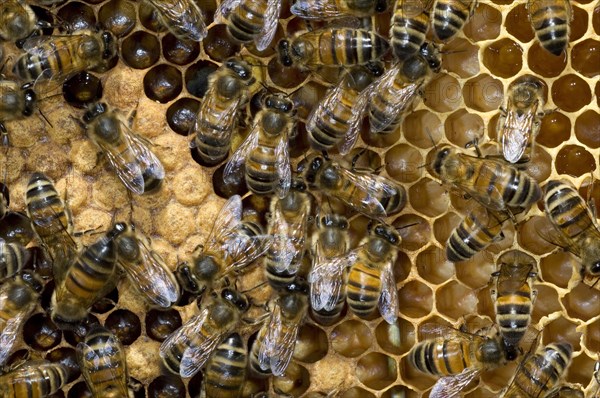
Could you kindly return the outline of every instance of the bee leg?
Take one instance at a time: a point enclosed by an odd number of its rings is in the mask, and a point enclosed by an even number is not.
[[[9,141],[9,137],[8,132],[5,126],[1,121],[0,124],[0,134],[2,145],[5,149],[5,154],[8,154],[8,150],[10,142]]]
[[[471,141],[465,144],[465,148],[468,148],[473,147],[476,152],[476,153],[479,158],[483,158],[483,156],[478,144],[479,139],[477,138],[476,138]]]

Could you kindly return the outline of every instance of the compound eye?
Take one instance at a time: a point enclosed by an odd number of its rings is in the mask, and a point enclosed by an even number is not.
[[[600,276],[600,261],[596,261],[598,262],[593,263],[591,267],[590,268],[590,273],[593,275]]]

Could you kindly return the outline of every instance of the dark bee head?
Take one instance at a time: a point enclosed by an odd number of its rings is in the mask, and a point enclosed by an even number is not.
[[[419,53],[426,61],[428,63],[429,67],[433,72],[437,73],[441,70],[441,66],[442,62],[439,49],[434,43],[430,42],[426,42],[420,47]]]
[[[377,0],[376,3],[375,8],[375,12],[377,13],[381,13],[387,10],[388,6],[388,4],[387,0]]]
[[[288,40],[284,39],[282,39],[278,44],[279,61],[283,66],[288,67],[292,66],[293,62],[293,61],[290,54],[290,44]]]
[[[516,79],[510,84],[508,89],[513,102],[517,107],[522,108],[528,107],[537,101],[540,100],[544,92],[544,85],[541,80],[536,77],[529,75],[525,75]]]
[[[34,302],[37,296],[32,290],[33,287],[35,292],[39,292],[30,284],[26,278],[21,279],[26,283],[19,283],[19,277],[16,277],[15,283],[7,282],[10,283],[9,288],[6,294],[6,297],[15,308],[22,308],[28,305],[29,303]]]
[[[301,192],[305,192],[307,190],[307,186],[304,180],[300,178],[297,177],[293,177],[295,178],[292,178],[290,189]]]
[[[326,214],[318,219],[319,226],[330,228],[336,228],[340,229],[345,230],[349,228],[349,224],[347,219],[343,216],[335,214]]]
[[[208,282],[213,280],[215,276],[219,271],[220,268],[216,261],[216,259],[212,256],[204,254],[199,255],[201,256],[196,257],[193,266],[192,273],[198,280]]]
[[[252,71],[247,63],[237,58],[233,57],[226,60],[225,65],[229,69],[237,76],[241,79],[245,81],[252,79]]]
[[[502,344],[503,344],[504,356],[508,361],[512,361],[516,359],[519,355],[519,353],[518,346],[516,346],[504,340],[503,339]]]
[[[250,304],[246,296],[234,290],[228,288],[224,288],[221,293],[221,298],[231,303],[237,307],[241,312],[247,311],[250,305]]]
[[[298,277],[292,282],[287,284],[284,288],[286,293],[297,293],[308,294],[309,292],[309,286],[307,282],[304,278],[300,277]]]
[[[428,171],[433,175],[439,177],[442,173],[447,159],[449,155],[453,154],[453,149],[448,145],[443,145],[428,153],[426,161]]]
[[[91,104],[87,111],[86,112],[83,117],[83,121],[87,124],[91,123],[94,120],[101,115],[102,115],[107,112],[108,108],[107,103],[98,102],[97,103]]]
[[[35,273],[33,271],[27,270],[22,273],[21,277],[23,281],[33,288],[36,292],[41,293],[44,287],[44,284],[41,278]]]
[[[264,102],[264,106],[269,109],[271,109],[287,114],[292,113],[294,109],[294,104],[292,100],[288,97],[280,94],[276,94],[272,95],[265,96]]]
[[[428,65],[426,60],[422,57],[417,55],[409,58],[402,64],[401,69],[402,74],[407,80],[411,82],[415,82],[424,77],[428,72]]]
[[[297,171],[305,180],[309,186],[315,183],[316,175],[323,166],[327,160],[323,156],[316,154],[311,154],[310,156],[304,159],[298,163],[297,167]]]
[[[196,281],[196,277],[192,272],[187,262],[183,262],[178,265],[176,270],[175,275],[180,285],[185,291],[197,294],[201,293],[201,288]]]
[[[128,227],[126,223],[120,222],[115,224],[114,224],[112,228],[106,234],[107,238],[112,240],[117,238],[122,235],[122,234],[128,230]]]
[[[35,92],[32,87],[33,87],[33,83],[26,83],[20,88],[23,90],[24,100],[24,108],[22,114],[25,116],[30,116],[33,112],[35,108],[37,97]]]
[[[101,38],[103,46],[102,59],[107,60],[112,58],[116,55],[117,51],[117,44],[116,40],[114,36],[111,32],[107,31],[103,31],[101,34]]]
[[[400,237],[397,231],[392,227],[382,223],[377,223],[371,226],[370,234],[377,236],[394,245],[399,244],[400,242]]]

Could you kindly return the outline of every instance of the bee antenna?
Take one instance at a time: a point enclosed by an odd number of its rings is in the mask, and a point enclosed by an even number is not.
[[[243,291],[240,291],[241,294],[244,294],[251,291],[259,288],[263,286],[269,282],[265,281],[253,287]]]
[[[263,82],[261,81],[259,82],[264,89],[270,94],[276,94],[271,90],[272,89]]]
[[[330,159],[328,154],[326,150],[322,150],[322,154],[326,161],[327,160],[329,161]]]
[[[467,50],[450,50],[446,51],[439,51],[440,54],[444,54],[444,55],[448,54],[452,54],[459,53],[467,52]]]
[[[435,150],[437,150],[438,149],[437,144],[436,144],[434,139],[428,126],[427,128],[426,126],[425,130],[427,135],[430,139],[432,143]]]
[[[44,114],[41,110],[41,109],[38,108],[38,111],[41,116],[50,127],[54,128],[52,124],[49,120]]]
[[[421,223],[422,222],[417,222],[409,224],[396,228],[396,231],[398,231],[417,225]]]

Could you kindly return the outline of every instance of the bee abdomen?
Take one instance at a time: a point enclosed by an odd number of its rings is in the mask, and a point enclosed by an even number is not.
[[[274,154],[274,151],[269,149],[268,151],[261,151],[261,153],[254,151],[250,154],[246,164],[246,181],[249,189],[254,193],[258,195],[266,195],[272,193],[275,189],[275,184],[277,181],[277,176],[275,172],[276,158]]]
[[[357,263],[351,270],[348,279],[346,292],[348,305],[357,316],[362,317],[368,317],[376,309],[378,302],[381,290],[380,271]]]
[[[206,390],[207,396],[217,398],[234,398],[238,397],[246,375],[247,352],[242,339],[236,332],[230,336],[218,346],[212,358],[207,365],[206,372]]]
[[[436,1],[434,9],[433,25],[435,33],[440,40],[445,41],[456,35],[465,23],[469,16],[470,10],[464,3],[471,3],[471,0],[464,0],[458,1],[447,0],[443,1]]]
[[[519,172],[511,167],[510,172],[509,185],[505,189],[503,197],[504,200],[509,207],[527,207],[541,198],[542,194],[539,185],[530,177],[524,173]],[[495,182],[493,178],[489,184],[494,184]]]
[[[0,242],[0,279],[12,276],[21,270],[27,261],[28,255],[27,249],[18,243],[4,243]]]
[[[537,9],[531,16],[532,23],[537,36],[542,46],[551,53],[558,56],[566,49],[569,41],[569,16],[564,4],[550,5]]]
[[[228,31],[234,39],[242,43],[250,42],[260,33],[264,22],[264,15],[261,9],[260,2],[245,1],[240,4],[238,9],[229,16],[231,22],[228,26]]]
[[[419,17],[408,19],[399,14],[402,11],[396,11],[392,19],[392,24],[390,30],[391,43],[394,54],[399,60],[404,60],[410,56],[418,52],[425,41],[429,18],[428,14],[424,14]],[[398,0],[398,4],[402,1]]]

